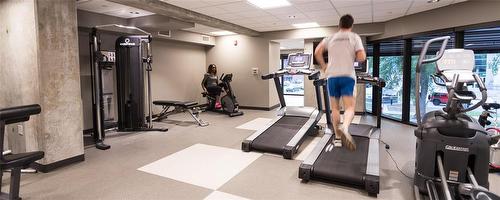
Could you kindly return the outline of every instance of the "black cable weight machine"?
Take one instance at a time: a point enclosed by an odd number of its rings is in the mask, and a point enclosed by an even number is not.
[[[92,85],[92,99],[94,139],[96,148],[103,150],[109,149],[111,147],[104,143],[105,133],[104,118],[103,78],[101,69],[104,67],[104,63],[110,63],[114,62],[116,69],[116,74],[118,122],[117,125],[118,131],[128,132],[139,131],[166,131],[169,129],[163,128],[154,128],[152,122],[152,105],[151,82],[150,72],[152,71],[152,57],[151,45],[152,37],[150,33],[136,27],[126,26],[114,24],[104,25],[93,27],[90,36],[90,50]],[[115,43],[115,52],[113,53],[102,51],[100,47],[101,42],[97,30],[110,27],[117,27],[123,29],[138,31],[145,35],[128,35],[119,37]],[[147,118],[145,109],[147,104]]]

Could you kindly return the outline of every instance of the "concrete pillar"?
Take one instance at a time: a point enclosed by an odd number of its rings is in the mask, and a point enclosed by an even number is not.
[[[30,121],[19,125],[24,126],[25,133],[23,137],[18,136],[9,138],[9,147],[17,152],[37,150],[45,151],[45,158],[39,161],[37,167],[42,171],[47,171],[71,162],[83,160],[82,111],[79,70],[76,9],[76,1],[56,0],[5,0],[0,2],[0,43],[5,44],[0,50],[0,94],[0,107],[4,107],[34,103],[40,104],[42,108],[42,113]],[[10,135],[18,135],[15,130],[10,130]]]

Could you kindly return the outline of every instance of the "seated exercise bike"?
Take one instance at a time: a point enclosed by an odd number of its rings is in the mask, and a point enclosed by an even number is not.
[[[222,87],[226,94],[222,97],[221,98],[221,103],[222,107],[219,109],[216,108],[216,94],[212,94],[208,92],[203,92],[202,95],[207,98],[207,102],[205,110],[221,113],[227,114],[231,117],[238,116],[240,116],[244,114],[243,112],[239,111],[239,105],[234,94],[230,83],[232,80],[233,74],[222,74],[221,79],[220,77],[221,82],[220,86]]]
[[[418,127],[414,132],[417,139],[414,184],[414,188],[416,199],[500,199],[499,197],[488,191],[489,184],[488,179],[490,146],[498,141],[498,136],[489,135],[487,131],[473,118],[465,114],[481,106],[487,100],[487,92],[484,84],[479,76],[473,72],[474,64],[474,54],[473,50],[457,49],[445,49],[450,37],[446,36],[429,40],[425,43],[416,67],[416,97],[420,96],[420,77],[423,64],[436,63],[436,74],[432,76],[437,85],[446,86],[449,98],[445,108],[442,110],[430,111],[421,118],[420,99],[416,98],[416,112]],[[462,104],[470,104],[472,100],[477,99],[475,93],[467,90],[467,85],[477,84],[482,96],[480,101],[465,108]],[[440,50],[435,57],[425,59],[431,43],[441,42]]]

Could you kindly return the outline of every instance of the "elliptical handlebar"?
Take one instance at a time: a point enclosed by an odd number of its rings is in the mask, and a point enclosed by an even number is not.
[[[417,65],[416,70],[418,74],[420,71],[421,65],[423,64],[435,62],[441,58],[443,56],[444,52],[445,49],[448,43],[449,39],[451,39],[451,37],[449,36],[442,36],[444,37],[440,37],[429,40],[425,43],[421,52]],[[434,42],[442,42],[440,49],[435,57],[425,59],[428,49],[432,43],[436,43]]]
[[[461,109],[460,112],[462,113],[471,111],[479,107],[485,103],[487,99],[487,90],[485,86],[483,81],[481,79],[477,74],[473,74],[473,76],[476,82],[477,83],[481,93],[481,97],[482,96],[480,101],[472,106],[467,107],[469,108]]]
[[[444,37],[440,37],[429,40],[425,43],[422,50],[417,63],[416,68],[416,87],[415,91],[416,103],[416,112],[417,124],[420,125],[421,123],[420,102],[420,82],[421,68],[423,64],[435,62],[440,59],[443,55],[446,47],[450,38],[452,37],[448,36],[442,36]],[[442,42],[440,49],[435,57],[427,59],[424,59],[431,44],[437,42]]]

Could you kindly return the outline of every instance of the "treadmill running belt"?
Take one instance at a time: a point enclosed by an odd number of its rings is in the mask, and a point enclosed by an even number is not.
[[[365,137],[353,136],[357,146],[356,151],[348,151],[346,147],[338,148],[333,147],[333,151],[326,152],[325,149],[329,146],[330,141],[325,147],[313,166],[313,177],[320,177],[323,179],[336,181],[354,185],[364,186],[364,176],[366,172],[367,157],[369,145],[369,138]]]
[[[308,117],[285,116],[280,119],[274,124],[266,130],[258,137],[251,144],[253,149],[256,149],[261,151],[279,154],[282,154],[284,146],[290,141],[309,119]]]

